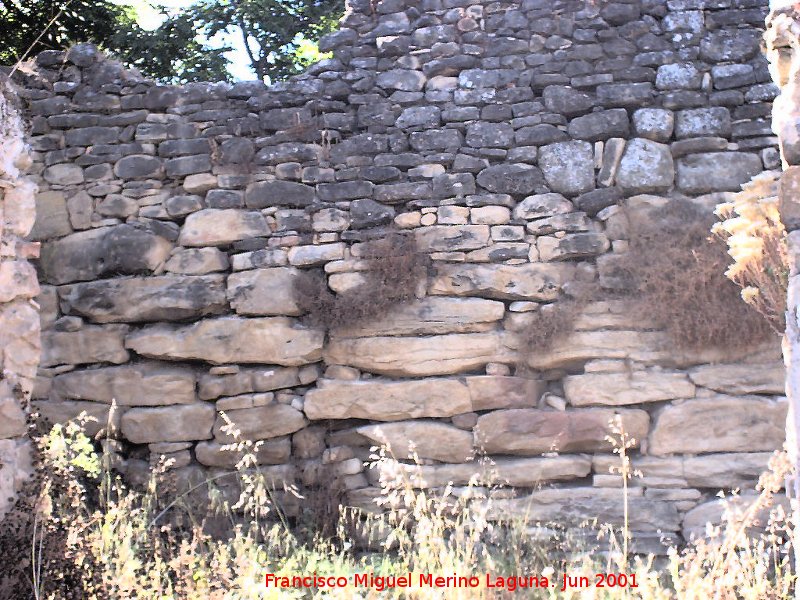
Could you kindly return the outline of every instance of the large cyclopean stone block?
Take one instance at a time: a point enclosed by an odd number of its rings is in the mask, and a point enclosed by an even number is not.
[[[90,280],[109,274],[130,274],[149,273],[160,267],[168,258],[173,246],[171,242],[145,226],[124,224],[75,233],[55,241],[43,243],[40,263],[46,282],[58,284]]]
[[[593,408],[564,411],[557,411],[533,409],[520,409],[498,410],[479,417],[475,430],[475,440],[477,447],[488,453],[527,455],[535,455],[550,452],[586,452],[611,450],[612,446],[607,437],[612,434],[612,425],[618,414],[621,419],[624,429],[629,436],[639,442],[648,434],[649,416],[645,411],[634,409],[613,410]]]
[[[472,405],[467,385],[456,379],[433,378],[424,380],[390,381],[376,379],[365,381],[344,381],[320,380],[317,387],[306,393],[304,410],[311,420],[360,418],[381,421],[396,421],[426,417],[446,417],[472,411]]]
[[[558,297],[562,284],[570,280],[574,271],[574,266],[569,264],[553,264],[532,263],[515,265],[483,265],[475,264],[443,265],[437,268],[436,275],[430,285],[430,293],[435,295],[478,296],[502,300],[519,300],[552,301]]]
[[[503,346],[501,333],[456,334],[421,337],[332,338],[325,350],[325,360],[330,364],[352,366],[371,372],[392,376],[424,376],[462,373],[481,367],[490,362],[506,362],[512,359],[508,350]]]
[[[539,156],[539,165],[550,188],[555,192],[561,193],[567,196],[575,196],[589,191],[594,188],[594,157],[591,143],[580,141],[570,141],[568,142],[559,142],[542,147]]]
[[[261,212],[232,209],[204,209],[188,216],[181,230],[179,244],[186,246],[224,246],[233,242],[254,237],[263,237],[269,234],[269,229]]]
[[[127,411],[121,418],[121,433],[129,441],[136,444],[206,440],[211,438],[216,412],[213,405],[202,403],[153,408],[135,408]]]
[[[121,278],[74,284],[60,288],[61,309],[64,314],[77,314],[98,323],[118,322],[135,322],[180,320],[222,313],[227,309],[225,290],[225,279],[223,275],[191,276],[168,275],[148,278]]]
[[[215,364],[236,363],[257,363],[296,366],[317,362],[321,357],[324,334],[320,331],[301,327],[292,319],[280,317],[254,318],[223,317],[203,320],[187,326],[165,325],[150,326],[128,335],[125,345],[141,356],[170,360],[200,360]]]
[[[693,154],[680,158],[677,162],[677,171],[676,186],[683,192],[689,194],[701,194],[722,191],[739,191],[742,185],[763,169],[759,155],[740,152],[723,152],[721,153],[709,153]]]
[[[657,455],[676,453],[692,453],[742,451],[768,451],[778,449],[783,442],[787,405],[785,399],[774,400],[755,397],[735,397],[720,395],[706,398],[700,398],[665,407],[657,417],[649,441],[649,453]]]
[[[627,194],[631,195],[643,193],[664,192],[672,187],[675,174],[673,159],[669,146],[642,138],[637,138],[628,142],[621,159],[616,177],[616,182]]]
[[[195,375],[191,369],[147,362],[130,365],[73,371],[56,376],[53,380],[51,400],[85,400],[109,404],[114,400],[119,406],[151,406],[173,404],[189,404],[195,401]]]
[[[425,420],[412,420],[359,427],[356,431],[378,445],[386,445],[394,457],[403,460],[415,455],[422,459],[430,459],[452,463],[463,463],[473,457],[473,438],[472,433],[444,423]]]

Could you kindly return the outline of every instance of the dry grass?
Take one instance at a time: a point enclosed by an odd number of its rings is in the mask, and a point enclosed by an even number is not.
[[[691,350],[757,343],[769,339],[774,335],[768,322],[752,307],[742,302],[738,287],[724,276],[729,260],[725,246],[709,234],[714,219],[687,202],[673,201],[661,208],[654,209],[645,214],[630,214],[629,252],[620,255],[619,272],[629,285],[631,311],[634,319],[649,323],[668,334],[675,347]]]
[[[542,305],[539,310],[533,313],[529,323],[525,330],[521,332],[521,347],[525,355],[535,352],[539,353],[548,351],[558,342],[574,332],[574,323],[586,303],[586,298],[565,297],[553,303]]]
[[[728,253],[733,261],[724,274],[741,288],[741,298],[765,317],[776,333],[783,334],[785,327],[785,317],[789,270],[786,232],[781,221],[778,205],[778,184],[780,177],[779,170],[760,174],[743,186],[732,202],[718,205],[716,213],[722,220],[711,229],[728,247]]]
[[[490,516],[494,489],[470,485],[462,489],[418,490],[410,482],[407,470],[391,468],[396,461],[382,448],[372,458],[380,474],[385,517],[367,516],[349,509],[349,518],[341,518],[334,539],[299,534],[284,521],[273,519],[277,511],[270,492],[255,466],[255,443],[238,442],[235,449],[246,453],[237,467],[241,493],[235,503],[212,502],[205,512],[185,501],[187,494],[165,494],[156,471],[146,490],[130,490],[107,469],[107,457],[98,455],[77,426],[58,427],[39,441],[42,454],[37,500],[29,506],[32,528],[5,532],[0,541],[4,565],[18,565],[18,584],[5,581],[0,597],[17,600],[78,598],[88,600],[215,600],[265,598],[367,598],[442,599],[443,589],[419,587],[407,590],[353,588],[308,590],[265,588],[263,574],[352,577],[355,573],[371,573],[383,577],[408,573],[479,575],[479,587],[448,588],[446,598],[473,600],[498,598],[497,590],[484,587],[486,575],[545,575],[554,583],[565,573],[575,576],[604,572],[635,574],[638,587],[559,591],[559,587],[519,591],[502,597],[589,599],[594,598],[699,600],[709,598],[788,599],[793,597],[787,515],[773,509],[768,530],[753,537],[745,535],[779,490],[789,464],[784,455],[777,453],[771,464],[773,471],[762,478],[762,495],[742,514],[731,513],[727,525],[682,551],[673,548],[665,569],[655,569],[653,557],[628,557],[625,547],[630,532],[613,530],[610,545],[575,544],[568,534],[556,545],[545,545],[529,534],[540,526],[524,519],[496,521]],[[632,442],[618,426],[614,435],[624,481],[633,476],[626,453]],[[207,516],[216,513],[229,521],[229,535],[210,536],[204,527]],[[373,551],[365,550],[365,537],[370,537]]]
[[[383,315],[394,306],[412,301],[419,283],[427,274],[430,257],[419,250],[414,236],[398,233],[389,233],[385,238],[363,244],[362,260],[367,264],[367,269],[359,273],[365,280],[355,287],[338,294],[330,291],[324,274],[308,273],[296,280],[294,292],[301,309],[306,313],[306,318],[310,324],[328,329],[345,328],[363,324]]]

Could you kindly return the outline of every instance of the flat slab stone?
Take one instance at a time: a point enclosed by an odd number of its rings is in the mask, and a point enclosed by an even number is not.
[[[129,355],[128,351],[124,349],[124,337],[128,331],[128,326],[118,326],[98,327],[86,326],[76,331],[46,331],[42,333],[42,348],[41,367],[70,364],[75,365],[97,363],[110,363],[119,364],[127,362]]]
[[[505,305],[499,301],[475,298],[427,297],[408,304],[398,305],[392,308],[379,319],[366,324],[345,329],[337,329],[335,334],[344,337],[361,337],[403,335],[422,335],[456,333],[479,332],[487,331],[494,328],[494,324],[502,319],[505,313]]]
[[[473,411],[509,408],[532,408],[536,406],[547,388],[546,382],[542,380],[508,376],[487,376],[470,376],[465,378],[471,397]]]
[[[739,191],[741,186],[763,170],[763,166],[758,155],[740,152],[716,152],[687,155],[677,160],[676,165],[677,170],[676,185],[682,192],[689,194],[702,194],[723,191]]]
[[[63,284],[78,281],[94,280],[105,275],[117,275],[151,273],[167,261],[173,246],[171,242],[148,228],[136,225],[123,224],[74,233],[54,241],[47,242],[42,245],[40,265],[44,274],[44,280],[50,283]]]
[[[488,518],[492,520],[505,519],[515,516],[524,517],[530,522],[550,523],[562,526],[566,524],[580,525],[588,521],[621,526],[624,521],[623,489],[584,487],[570,488],[542,489],[527,496],[511,499],[493,499],[489,508]],[[643,497],[642,488],[628,488],[629,527],[634,530],[657,531],[678,531],[680,527],[680,518],[674,503]]]
[[[511,359],[508,351],[503,348],[500,333],[455,334],[421,337],[332,338],[325,349],[324,355],[326,363],[357,367],[366,371],[391,376],[421,376],[444,375],[466,372],[492,362],[505,362]]]
[[[297,269],[292,267],[277,267],[271,268],[250,270],[233,273],[228,277],[227,288],[227,296],[232,308],[239,314],[246,315],[278,315],[297,316],[302,312],[294,296],[294,285],[301,272]]]
[[[321,357],[324,334],[320,331],[301,327],[292,319],[281,317],[252,318],[225,317],[203,320],[187,326],[165,325],[150,326],[128,335],[125,346],[142,356],[170,360],[200,360],[215,364],[238,363],[257,363],[296,366],[317,362]]]
[[[456,379],[431,378],[423,380],[395,381],[374,380],[345,382],[330,380],[320,380],[317,387],[306,392],[304,410],[310,420],[359,418],[381,421],[393,421],[429,417],[446,417],[473,411],[468,386]]]
[[[199,395],[201,400],[210,400],[225,396],[235,396],[244,394],[265,392],[297,386],[311,381],[301,381],[299,368],[293,367],[275,367],[237,368],[235,373],[217,375],[205,374],[200,377],[199,384]]]
[[[288,405],[272,403],[264,406],[235,410],[226,410],[225,414],[238,432],[238,439],[255,441],[274,438],[293,433],[305,427],[307,423],[303,413]],[[217,416],[213,430],[215,441],[222,443],[235,443],[237,438],[230,432],[222,430],[226,425],[226,421],[221,416]]]
[[[227,309],[224,275],[189,276],[167,275],[147,278],[117,278],[76,284],[59,288],[62,311],[66,314],[80,315],[98,323],[121,322],[174,321],[222,313]]]
[[[39,400],[32,403],[33,409],[39,414],[41,419],[48,425],[63,424],[70,422],[78,423],[78,417],[83,413],[92,418],[84,423],[82,430],[88,437],[94,437],[102,430],[107,428],[110,424],[115,430],[119,431],[121,417],[128,408],[119,407],[114,411],[110,410],[112,405],[90,401],[78,401],[68,400],[64,401],[46,400]]]
[[[469,485],[471,481],[476,485],[506,485],[518,487],[534,487],[547,482],[568,481],[585,477],[591,470],[591,458],[585,455],[571,455],[542,458],[495,458],[488,464],[481,462],[470,462],[462,464],[422,465],[413,465],[392,461],[388,461],[380,465],[381,472],[375,471],[376,475],[380,473],[389,477],[400,475],[415,488],[427,489],[444,487],[449,484],[458,486]]]
[[[122,436],[130,442],[136,444],[204,440],[212,438],[211,430],[214,424],[216,413],[213,405],[204,403],[195,403],[186,405],[168,406],[153,408],[134,408],[129,410],[122,416],[120,425]]]
[[[212,441],[198,443],[195,447],[195,457],[200,464],[210,467],[225,468],[233,469],[243,456],[244,452],[231,449],[228,444],[222,444]],[[285,463],[290,460],[291,450],[291,441],[288,436],[280,439],[264,440],[255,451],[257,464],[277,465]]]
[[[85,400],[109,404],[114,401],[121,406],[149,406],[193,403],[196,399],[195,388],[195,374],[191,369],[149,362],[121,366],[71,371],[54,377],[52,382],[51,399],[59,401],[68,400]]]
[[[428,251],[444,252],[479,249],[488,245],[490,238],[490,229],[488,225],[441,225],[419,228],[415,230],[417,244]]]
[[[472,433],[447,424],[431,421],[398,421],[377,425],[370,425],[357,428],[357,432],[377,444],[387,446],[391,456],[401,459],[406,459],[414,455],[422,459],[430,459],[443,462],[464,463],[473,457],[473,438]]]
[[[693,398],[695,394],[695,387],[683,373],[634,371],[615,373],[590,373],[579,375],[567,376],[563,381],[565,396],[572,406],[604,405],[615,406],[688,398]]]
[[[770,363],[755,363],[704,365],[691,370],[688,377],[697,385],[723,393],[736,395],[745,394],[759,394],[780,395],[785,392],[785,367],[780,361]]]
[[[429,293],[434,295],[477,296],[501,300],[522,300],[551,301],[557,299],[562,284],[570,280],[574,270],[574,265],[558,265],[537,263],[515,265],[449,264],[437,267],[436,274],[430,285]]]
[[[772,400],[755,397],[736,397],[720,395],[709,398],[700,398],[665,407],[657,417],[649,439],[649,453],[655,455],[690,453],[745,451],[771,451],[781,447],[785,437],[785,422],[788,405],[785,399]]]
[[[611,423],[618,413],[622,419],[623,427],[630,437],[639,442],[648,434],[649,416],[645,411],[634,409],[615,410],[593,408],[564,411],[556,411],[533,409],[519,409],[499,410],[480,416],[475,429],[475,442],[477,447],[489,454],[512,454],[528,456],[552,452],[586,452],[611,450],[612,446],[606,438],[612,434]]]

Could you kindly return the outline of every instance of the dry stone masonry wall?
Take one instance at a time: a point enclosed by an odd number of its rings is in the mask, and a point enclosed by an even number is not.
[[[404,472],[411,443],[423,463],[416,486],[464,485],[477,471],[480,486],[503,481],[513,488],[496,492],[495,513],[527,512],[533,519],[577,522],[589,517],[619,524],[622,517],[621,480],[608,471],[615,460],[606,437],[615,414],[637,442],[633,464],[645,474],[632,487],[631,518],[640,543],[689,535],[720,514],[718,489],[751,488],[773,450],[781,446],[786,408],[778,343],[757,353],[743,347],[690,353],[670,348],[662,333],[632,319],[619,301],[590,301],[575,320],[576,332],[547,350],[522,348],[519,339],[536,312],[576,286],[611,286],[614,260],[628,248],[627,212],[687,197],[707,209],[780,160],[769,118],[776,91],[759,48],[767,6],[762,0],[690,0],[598,1],[352,0],[340,30],[322,39],[321,49],[333,54],[300,77],[268,88],[259,82],[157,86],[83,45],[39,55],[31,72],[24,75],[39,188],[33,240],[41,241],[43,356],[34,403],[44,417],[55,422],[88,411],[104,426],[113,399],[124,473],[138,478],[159,455],[167,456],[180,476],[200,479],[234,466],[223,410],[249,440],[263,440],[258,459],[275,480],[313,489],[335,474],[349,504],[374,509],[379,473],[363,468],[371,445],[389,440]],[[413,303],[392,308],[372,322],[328,332],[308,325],[293,289],[303,273],[322,272],[338,294],[364,280],[364,244],[393,230],[412,234],[433,264]],[[490,470],[474,460],[488,454]]]

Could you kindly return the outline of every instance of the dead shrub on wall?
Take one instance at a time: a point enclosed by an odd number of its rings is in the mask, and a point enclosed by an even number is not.
[[[391,232],[381,239],[363,243],[361,259],[368,267],[358,273],[363,277],[363,282],[352,288],[337,294],[330,290],[324,273],[306,272],[296,280],[294,287],[295,297],[309,324],[327,329],[340,329],[367,323],[382,316],[393,307],[414,300],[419,282],[427,276],[430,258],[419,249],[415,237],[411,234]]]
[[[730,261],[725,244],[709,233],[715,218],[689,202],[672,200],[663,207],[629,213],[629,251],[620,255],[619,272],[626,284],[632,317],[666,332],[676,347],[690,350],[762,342],[774,336],[768,322],[751,306],[742,301],[738,286],[724,276]]]

